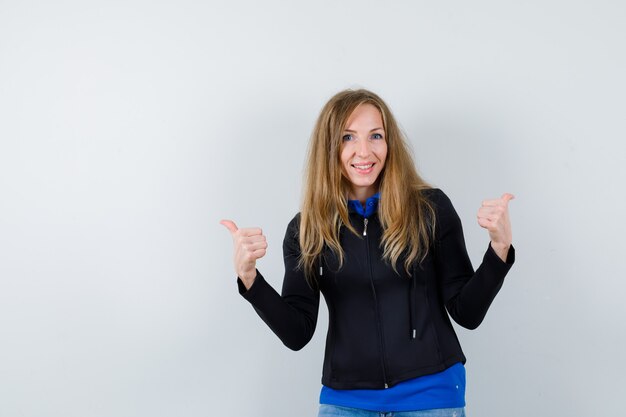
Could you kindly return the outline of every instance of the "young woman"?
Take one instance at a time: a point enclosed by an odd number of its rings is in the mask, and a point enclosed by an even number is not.
[[[428,186],[418,175],[404,138],[387,105],[374,93],[364,90],[346,90],[335,95],[323,108],[312,134],[306,170],[305,188],[301,210],[288,225],[283,245],[285,273],[281,296],[270,286],[256,268],[256,260],[266,254],[267,242],[260,228],[239,229],[230,219],[221,222],[232,234],[235,249],[234,262],[239,291],[287,347],[299,351],[311,338],[315,329],[321,291],[328,306],[329,324],[323,368],[319,416],[464,416],[465,358],[448,316],[464,327],[474,329],[481,323],[514,260],[508,206],[512,194],[504,194],[500,199],[484,200],[478,212],[478,224],[488,230],[490,241],[481,265],[475,272],[466,251],[460,219],[447,196],[441,190]]]

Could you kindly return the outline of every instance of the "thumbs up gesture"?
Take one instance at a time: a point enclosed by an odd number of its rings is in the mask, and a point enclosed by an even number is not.
[[[488,230],[491,241],[491,245],[494,250],[503,261],[506,261],[508,250],[512,241],[512,235],[508,209],[508,204],[510,200],[514,199],[514,195],[505,192],[500,199],[484,200],[481,207],[479,208],[477,218],[480,226]]]
[[[256,260],[261,258],[266,254],[267,244],[266,239],[260,228],[245,228],[239,229],[233,221],[229,220],[223,220],[219,222],[229,230],[233,239],[234,249],[234,265],[235,271],[248,290],[256,277]]]

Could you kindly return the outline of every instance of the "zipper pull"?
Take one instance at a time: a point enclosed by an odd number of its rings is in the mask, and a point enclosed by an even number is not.
[[[366,236],[367,235],[367,231],[368,219],[366,218],[364,218],[364,225],[363,236]]]

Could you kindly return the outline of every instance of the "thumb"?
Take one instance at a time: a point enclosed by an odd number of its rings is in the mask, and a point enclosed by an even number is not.
[[[503,199],[505,203],[507,203],[511,200],[515,198],[516,197],[512,194],[508,193],[504,193],[501,197],[502,201]]]
[[[221,220],[220,223],[221,224],[227,228],[231,234],[233,234],[238,231],[238,228],[234,222],[230,220]]]

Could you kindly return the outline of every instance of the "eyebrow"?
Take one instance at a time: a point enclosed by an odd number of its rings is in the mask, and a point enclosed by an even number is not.
[[[381,127],[377,127],[379,128],[375,128],[371,130],[370,129],[370,133],[378,130],[385,130]],[[348,129],[344,129],[344,132],[353,133],[357,133],[356,131]]]

